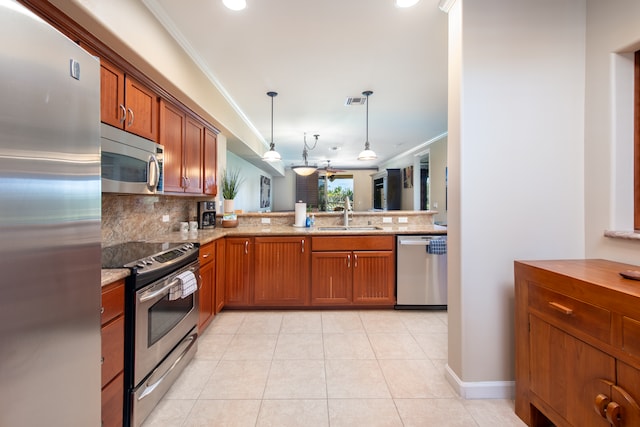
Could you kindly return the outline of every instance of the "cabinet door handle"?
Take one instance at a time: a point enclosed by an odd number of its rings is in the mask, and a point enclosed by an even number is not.
[[[245,254],[248,254],[248,245],[249,243],[247,239],[245,242]]]
[[[549,302],[549,306],[565,315],[569,316],[573,315],[573,309],[567,307],[561,304],[551,301],[553,302]]]
[[[127,125],[127,127],[129,127],[133,124],[134,120],[134,114],[132,110],[130,108],[126,110],[129,112],[130,116],[130,120]]]
[[[614,401],[611,402],[606,405],[606,417],[610,424],[616,427],[621,427],[621,420],[620,405]]]
[[[126,108],[125,109],[124,105],[120,104],[119,107],[122,111],[122,115],[119,121],[120,123],[121,124],[125,122],[127,113]]]
[[[594,404],[594,408],[597,414],[604,418],[606,417],[606,408],[607,406],[610,402],[610,398],[607,396],[603,394],[598,394],[595,399]]]
[[[347,256],[347,267],[350,268],[351,266],[351,256],[349,253]]]
[[[303,238],[301,241],[301,253],[304,253],[305,251],[305,242]]]
[[[357,254],[354,254],[354,268],[357,268],[358,266],[358,258]]]
[[[202,255],[203,259],[205,259],[209,257],[211,255],[208,253],[206,253]]]

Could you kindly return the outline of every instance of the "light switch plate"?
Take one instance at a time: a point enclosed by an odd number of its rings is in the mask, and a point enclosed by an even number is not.
[[[271,219],[269,218],[261,218],[261,223],[264,224],[269,224],[271,223]]]
[[[162,218],[162,222],[169,222],[170,218],[169,215],[163,215]]]
[[[408,218],[406,217],[398,217],[398,223],[408,223]]]
[[[385,223],[392,223],[392,218],[390,217],[383,217],[382,222]]]

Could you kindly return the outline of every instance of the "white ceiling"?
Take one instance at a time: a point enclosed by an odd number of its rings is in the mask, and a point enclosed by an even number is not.
[[[320,134],[318,146],[308,154],[310,162],[322,166],[328,158],[334,167],[349,168],[374,166],[444,134],[447,129],[447,16],[438,7],[439,0],[421,0],[415,7],[404,9],[396,8],[392,0],[247,0],[247,9],[233,12],[222,5],[222,0],[144,0],[145,4],[234,105],[250,126],[268,143],[271,139],[271,100],[265,92],[279,92],[274,99],[273,140],[286,168],[302,160],[303,136],[306,131],[308,142],[313,142],[313,134]],[[366,106],[345,106],[346,97],[358,97],[366,90],[374,91],[369,100],[369,140],[378,157],[377,161],[362,162],[355,159],[365,146]]]

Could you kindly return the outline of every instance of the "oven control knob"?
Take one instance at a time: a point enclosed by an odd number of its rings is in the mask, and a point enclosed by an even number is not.
[[[151,265],[153,264],[153,260],[151,259],[148,259],[144,260],[144,263],[147,265]]]
[[[147,265],[143,262],[139,262],[135,265],[137,266],[141,268],[147,267],[145,266]]]

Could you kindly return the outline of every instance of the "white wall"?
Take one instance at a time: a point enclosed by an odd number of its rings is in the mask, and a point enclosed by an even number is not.
[[[234,203],[234,209],[246,212],[251,212],[273,210],[273,177],[262,170],[231,152],[227,152],[226,167],[228,171],[235,170],[240,170],[240,176],[244,179]],[[265,176],[271,179],[272,188],[271,193],[271,208],[260,208],[260,176]],[[222,174],[222,169],[219,170]]]
[[[640,244],[636,241],[628,241],[602,237],[605,229],[622,230],[633,230],[633,51],[640,49],[640,27],[637,20],[640,15],[640,3],[636,0],[619,0],[604,2],[596,0],[588,0],[587,31],[586,115],[585,136],[585,192],[586,256],[640,264]]]
[[[448,363],[452,379],[458,381],[464,393],[473,389],[465,383],[487,384],[486,395],[508,393],[514,376],[513,303],[513,259],[550,258],[580,258],[584,256],[584,66],[586,5],[584,1],[558,2],[554,0],[518,1],[486,0],[481,2],[458,0],[450,12],[449,107],[448,161],[449,165],[449,354]]]

